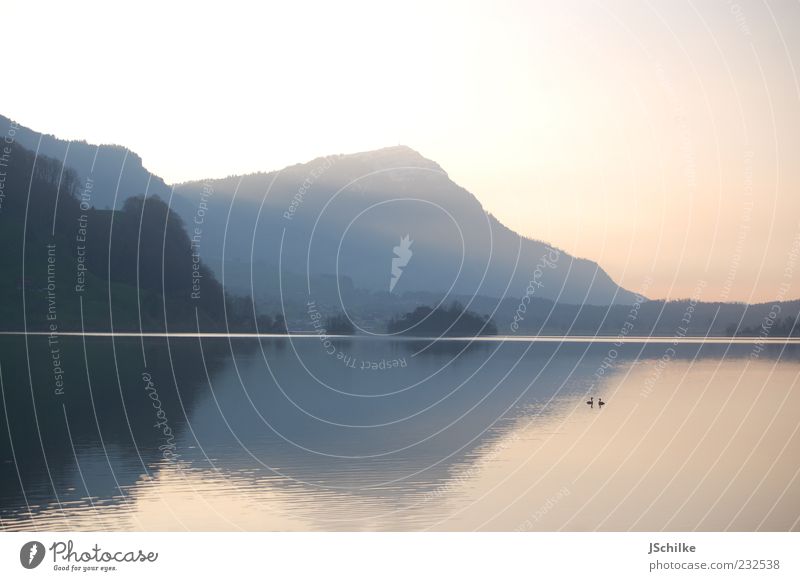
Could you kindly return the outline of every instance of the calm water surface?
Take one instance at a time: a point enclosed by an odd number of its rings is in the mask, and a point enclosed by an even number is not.
[[[326,346],[318,338],[60,337],[55,345],[42,336],[0,336],[0,369],[2,376],[0,523],[5,530],[659,530],[798,530],[800,513],[800,345],[776,343],[761,348],[724,341],[673,346],[669,342],[515,341],[449,341],[433,344],[410,340],[336,339]],[[585,404],[590,396],[608,402],[603,408]]]

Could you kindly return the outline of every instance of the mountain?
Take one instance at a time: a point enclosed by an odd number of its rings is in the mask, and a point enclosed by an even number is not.
[[[756,305],[649,301],[618,287],[596,263],[571,256],[540,241],[520,237],[487,213],[474,196],[453,182],[439,165],[403,145],[364,153],[324,157],[276,171],[170,186],[143,168],[140,157],[122,147],[90,145],[39,134],[0,116],[0,134],[14,138],[0,153],[0,241],[7,250],[0,258],[6,282],[0,285],[0,329],[47,329],[50,308],[57,308],[60,330],[81,328],[98,329],[122,330],[196,329],[198,314],[203,330],[282,331],[284,315],[293,331],[310,331],[309,300],[320,315],[334,321],[341,311],[363,329],[385,333],[387,323],[404,313],[423,312],[458,301],[471,312],[492,318],[501,334],[618,334],[636,311],[635,333],[671,336],[681,327],[686,335],[796,335],[800,300]],[[203,290],[199,298],[192,297],[198,281]]]
[[[193,256],[191,242],[181,219],[158,196],[130,196],[120,210],[100,210],[81,206],[80,193],[85,186],[73,170],[64,167],[61,161],[27,150],[18,143],[3,147],[0,162],[1,192],[0,205],[0,243],[5,250],[0,256],[0,268],[5,276],[0,288],[0,331],[157,330],[200,330],[252,329],[253,310],[248,298],[226,296],[210,269]]]
[[[277,171],[180,184],[174,187],[181,200],[173,205],[189,224],[196,223],[201,256],[217,273],[224,284],[240,291],[248,290],[258,297],[265,288],[277,295],[279,277],[292,283],[285,295],[315,295],[316,277],[327,275],[347,285],[377,293],[401,295],[410,292],[471,296],[548,298],[563,303],[604,305],[633,303],[635,296],[615,283],[595,262],[574,257],[541,241],[521,237],[489,214],[471,193],[454,183],[439,165],[406,146],[397,146],[369,152],[325,157]],[[408,253],[401,259],[396,252]]]
[[[137,154],[122,146],[116,145],[91,145],[83,141],[72,141],[60,139],[52,135],[34,131],[0,114],[0,135],[5,136],[10,135],[16,143],[33,152],[56,160],[75,171],[88,204],[99,209],[120,209],[127,198],[140,194],[157,195],[165,199],[169,197],[170,189],[160,177],[153,175],[143,167],[142,160]]]
[[[251,295],[264,302],[280,306],[281,298],[301,304],[310,298],[326,298],[347,308],[346,298],[363,303],[364,292],[377,294],[386,305],[409,293],[427,293],[433,297],[524,297],[548,299],[562,303],[602,305],[633,303],[635,295],[617,285],[598,264],[514,233],[486,211],[474,195],[452,181],[439,165],[404,145],[369,152],[320,158],[277,171],[178,184],[174,189],[145,169],[139,156],[124,147],[65,140],[33,131],[0,115],[0,134],[13,130],[18,145],[58,161],[75,171],[82,201],[95,208],[121,210],[131,196],[161,197],[184,220],[193,248],[229,291]]]

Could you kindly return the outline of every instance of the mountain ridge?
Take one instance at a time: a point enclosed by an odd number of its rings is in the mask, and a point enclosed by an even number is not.
[[[198,254],[224,282],[239,290],[269,289],[280,276],[273,265],[283,264],[296,274],[348,276],[357,287],[376,292],[388,292],[388,267],[396,241],[407,235],[416,241],[414,258],[404,271],[396,292],[450,292],[462,295],[513,296],[524,297],[533,284],[536,297],[577,304],[631,304],[636,295],[618,286],[599,265],[589,259],[575,257],[541,240],[517,234],[488,212],[476,196],[453,181],[441,166],[405,144],[354,153],[324,156],[273,171],[196,180],[170,185],[145,169],[140,156],[121,145],[93,145],[40,134],[17,123],[17,139],[23,147],[36,141],[40,152],[74,168],[81,181],[94,180],[92,206],[120,209],[128,198],[145,193],[167,199],[186,224],[194,224],[202,212],[203,224],[198,239]],[[223,263],[254,263],[269,265],[259,280],[240,276],[225,282]],[[536,267],[548,253],[559,256],[559,263]],[[0,115],[0,132],[13,122]]]
[[[35,131],[5,116],[0,113],[0,135],[7,135],[13,127],[13,140],[23,147],[40,155],[54,159],[75,170],[81,183],[85,185],[88,178],[92,179],[92,205],[99,209],[120,209],[127,198],[147,192],[151,195],[168,196],[171,189],[162,179],[145,168],[141,156],[127,147],[119,144],[91,144],[83,140],[69,140],[60,138],[54,135]]]
[[[176,187],[176,193],[184,200],[197,200],[202,187],[213,187],[216,208],[206,213],[224,217],[216,231],[228,231],[228,216],[234,224],[245,224],[252,236],[237,249],[236,234],[226,237],[226,257],[205,255],[209,263],[220,265],[222,261],[246,262],[249,241],[263,228],[265,219],[273,230],[295,229],[298,218],[304,214],[315,216],[314,223],[324,212],[326,221],[339,224],[339,233],[327,236],[330,244],[342,246],[343,236],[352,232],[352,220],[384,204],[404,201],[417,204],[417,211],[385,212],[371,221],[378,226],[359,226],[363,231],[371,229],[372,242],[379,242],[391,258],[391,246],[388,240],[377,240],[398,221],[413,229],[419,221],[433,223],[423,210],[424,205],[444,212],[456,229],[451,234],[474,236],[476,230],[483,230],[485,244],[475,240],[467,249],[468,258],[484,253],[482,265],[471,264],[473,284],[457,288],[460,295],[475,292],[505,297],[507,290],[498,283],[485,289],[479,284],[480,268],[492,259],[485,252],[495,242],[502,242],[500,246],[506,254],[519,244],[528,250],[521,267],[533,266],[548,249],[554,249],[569,265],[563,268],[584,271],[582,286],[595,286],[584,294],[559,284],[544,292],[546,298],[558,298],[557,289],[565,290],[570,301],[581,301],[585,298],[596,304],[631,303],[636,295],[617,286],[599,265],[586,258],[571,256],[563,250],[531,237],[520,236],[495,218],[473,194],[453,181],[439,165],[407,146],[393,146],[377,150],[321,157],[274,171],[183,183]],[[354,278],[358,286],[378,291],[383,287],[377,279],[368,280],[366,273],[356,274],[360,267],[351,263],[343,273]],[[429,251],[441,250],[443,221],[439,219],[435,237],[423,229]],[[304,239],[318,235],[318,226],[305,225],[305,234],[293,242],[302,245]],[[523,296],[525,285],[518,276],[508,292],[516,296]],[[249,220],[237,213],[238,207],[250,204],[250,214],[259,216],[259,220]],[[440,281],[437,287],[407,287],[403,290],[443,291],[449,288]],[[509,278],[507,269],[503,272],[488,272],[491,279]],[[335,261],[328,259],[325,274],[336,274]],[[343,207],[348,219],[331,211],[337,205]],[[219,238],[210,245],[220,250],[223,245]],[[395,226],[397,240],[406,234]],[[274,218],[282,212],[286,220],[282,223]],[[302,255],[284,262],[302,262]],[[279,240],[273,238],[271,246],[279,247]],[[278,256],[272,256],[271,264],[280,262]],[[181,213],[187,218],[191,211],[185,210]],[[306,248],[307,254],[313,255],[313,249]],[[384,267],[373,263],[375,270]],[[258,247],[266,246],[261,239]]]

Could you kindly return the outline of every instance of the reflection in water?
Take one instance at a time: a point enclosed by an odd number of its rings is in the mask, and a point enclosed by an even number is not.
[[[510,530],[797,529],[800,512],[798,409],[798,345],[771,344],[753,358],[751,345],[632,343],[621,346],[590,342],[448,341],[433,345],[410,340],[337,339],[327,346],[316,337],[244,339],[211,338],[61,337],[60,342],[64,394],[57,394],[47,337],[6,337],[0,338],[2,382],[0,517],[4,529],[216,530],[485,529]]]

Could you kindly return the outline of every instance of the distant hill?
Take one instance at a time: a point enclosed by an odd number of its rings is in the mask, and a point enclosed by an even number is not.
[[[355,288],[376,292],[426,292],[499,297],[531,295],[574,304],[631,304],[635,295],[617,285],[597,263],[574,257],[541,241],[521,237],[487,213],[475,196],[451,181],[441,167],[408,147],[400,146],[363,153],[322,158],[274,172],[179,184],[175,190],[180,197],[174,206],[187,222],[202,218],[201,255],[226,284],[238,290],[251,289],[249,264],[262,265],[252,273],[252,290],[258,298],[264,288],[277,295],[278,269],[288,279],[311,276],[311,295],[315,293],[313,277],[328,275],[348,279]],[[408,261],[395,273],[396,248],[406,236],[410,242]]]

